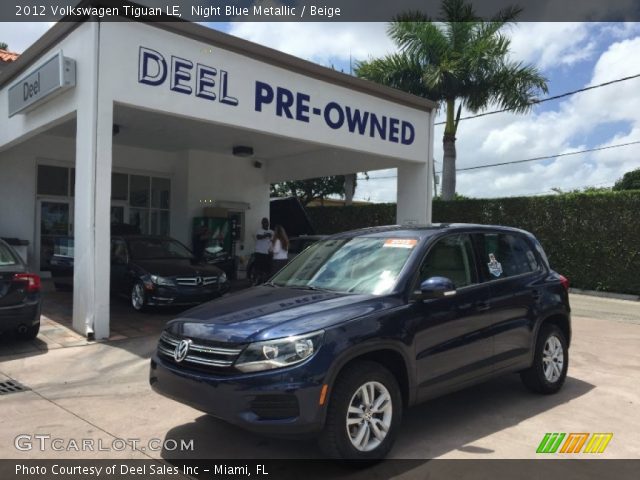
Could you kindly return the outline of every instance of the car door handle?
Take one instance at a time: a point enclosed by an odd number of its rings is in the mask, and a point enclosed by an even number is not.
[[[485,311],[490,309],[490,303],[487,301],[479,301],[475,303],[476,311]]]

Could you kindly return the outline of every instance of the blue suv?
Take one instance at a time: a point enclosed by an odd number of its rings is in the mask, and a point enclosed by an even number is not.
[[[392,446],[399,429],[404,409],[420,402],[510,372],[519,372],[526,387],[537,393],[553,394],[563,386],[567,372],[571,329],[567,279],[552,270],[541,246],[532,234],[514,228],[460,224],[437,224],[423,227],[390,226],[346,232],[322,239],[305,250],[266,284],[220,298],[190,310],[167,324],[151,362],[150,383],[155,391],[241,427],[266,434],[317,435],[326,455],[336,458],[371,459],[384,457]]]

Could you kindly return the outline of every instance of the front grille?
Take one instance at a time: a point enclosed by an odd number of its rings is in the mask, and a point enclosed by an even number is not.
[[[176,278],[176,282],[178,285],[191,286],[207,286],[213,284],[218,283],[218,276],[212,276],[208,277],[182,277]]]
[[[181,363],[185,362],[192,365],[210,368],[228,369],[233,364],[242,350],[242,348],[225,348],[193,342],[190,344],[187,356]],[[179,343],[183,339],[170,334],[166,331],[161,334],[158,345],[158,352],[168,359],[175,363],[174,353]]]
[[[291,418],[299,416],[299,406],[297,396],[290,394],[284,394],[280,395],[260,395],[251,401],[250,408],[260,419],[267,420],[273,420]]]

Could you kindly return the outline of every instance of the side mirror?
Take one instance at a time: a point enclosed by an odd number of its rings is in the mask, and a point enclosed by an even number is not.
[[[421,283],[420,288],[423,300],[441,298],[457,295],[456,289],[454,284],[449,278],[436,276],[427,279]]]

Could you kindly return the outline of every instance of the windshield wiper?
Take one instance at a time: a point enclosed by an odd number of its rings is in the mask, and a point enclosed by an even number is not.
[[[320,291],[329,291],[329,289],[317,287],[318,286],[308,285],[287,285],[288,288],[299,289],[299,290]]]

